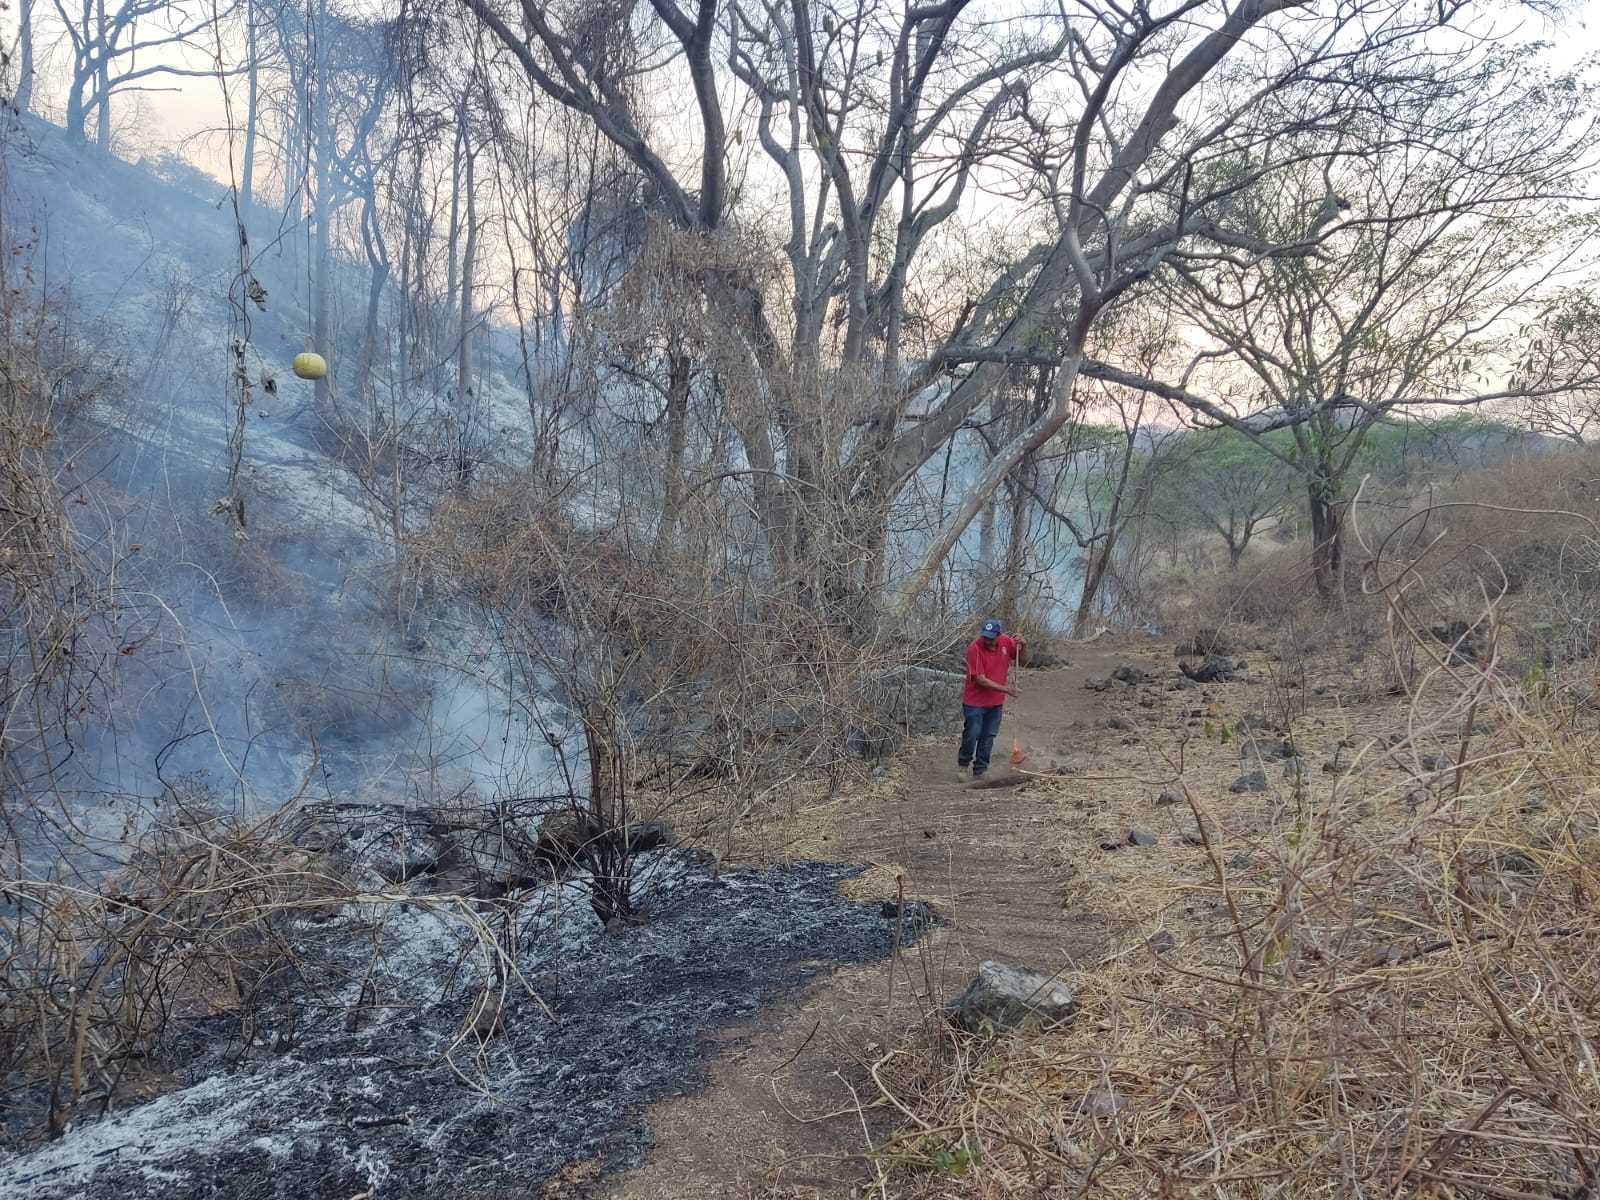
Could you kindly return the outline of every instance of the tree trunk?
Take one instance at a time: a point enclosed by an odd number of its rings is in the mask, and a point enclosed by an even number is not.
[[[245,237],[248,243],[248,232],[252,219],[253,193],[253,181],[259,101],[258,70],[258,36],[254,0],[247,0],[245,12],[247,28],[247,99],[245,133],[241,169],[240,198],[240,219],[246,231]]]
[[[1033,465],[1031,451],[1019,466],[1009,486],[1008,538],[998,610],[998,614],[1008,630],[1018,625],[1020,615],[1022,586],[1026,564],[1028,510],[1029,494],[1027,483]]]
[[[103,41],[96,71],[97,135],[97,146],[103,151],[109,152],[111,144],[109,57],[109,46],[104,40],[107,35],[107,22],[104,0],[96,0],[97,37]]]
[[[332,416],[332,385],[334,350],[332,343],[331,224],[331,192],[333,185],[331,133],[328,124],[325,82],[319,69],[314,85],[312,141],[315,166],[309,213],[314,237],[310,264],[313,349],[329,361],[329,372],[315,382],[314,397],[319,413],[328,421]]]
[[[468,442],[475,412],[471,349],[474,317],[473,294],[477,233],[475,198],[475,154],[469,149],[465,158],[465,236],[462,255],[457,334],[457,367],[455,385],[457,444],[457,484],[464,489],[470,481],[471,466]]]
[[[686,354],[674,353],[669,356],[669,380],[666,417],[668,440],[665,465],[664,497],[655,548],[655,558],[661,560],[675,539],[685,494],[683,474],[686,448],[686,417],[691,378],[690,361]]]
[[[1308,505],[1313,538],[1312,563],[1318,595],[1325,600],[1336,596],[1342,584],[1342,505],[1332,484],[1319,475],[1311,480],[1308,486]]]
[[[365,327],[360,358],[357,369],[356,384],[367,403],[368,423],[368,436],[374,436],[379,426],[376,404],[376,389],[374,376],[381,331],[379,326],[383,294],[390,272],[390,262],[386,251],[378,240],[377,218],[370,203],[364,218],[368,226],[366,238],[370,277]]]
[[[65,130],[68,141],[82,144],[87,140],[85,102],[84,93],[90,83],[92,68],[80,57],[77,62],[68,89],[65,118]]]
[[[13,103],[20,112],[30,113],[34,70],[33,61],[32,17],[33,0],[20,0],[19,51],[20,55],[18,83],[13,96]]]

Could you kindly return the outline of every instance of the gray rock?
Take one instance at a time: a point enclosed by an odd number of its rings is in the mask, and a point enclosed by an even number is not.
[[[1521,812],[1526,814],[1539,812],[1547,810],[1550,806],[1550,801],[1538,793],[1532,793],[1525,797],[1521,807]]]
[[[1159,930],[1146,941],[1146,946],[1158,955],[1168,953],[1175,948],[1175,938],[1169,931]]]
[[[1143,830],[1135,828],[1130,830],[1127,840],[1130,845],[1141,847],[1150,847],[1158,844],[1158,839],[1153,835]]]
[[[1112,685],[1112,679],[1104,677],[1092,677],[1085,679],[1084,684],[1085,689],[1101,692],[1108,690]]]
[[[1205,844],[1205,839],[1202,833],[1199,829],[1191,829],[1184,832],[1181,836],[1181,840],[1186,844],[1194,846],[1201,846]]]
[[[1143,667],[1133,663],[1126,662],[1116,665],[1111,674],[1111,679],[1120,682],[1132,685],[1142,683],[1146,677],[1146,672]]]
[[[1259,731],[1269,729],[1271,724],[1265,714],[1254,712],[1242,714],[1235,723],[1237,729],[1244,731]]]
[[[1267,791],[1267,780],[1264,770],[1255,770],[1242,775],[1231,784],[1228,790],[1232,793],[1238,794],[1263,792]]]
[[[964,674],[918,666],[907,665],[888,669],[874,675],[868,683],[870,709],[914,737],[948,730],[955,721]]]
[[[1235,678],[1237,668],[1233,661],[1221,655],[1210,655],[1203,660],[1199,667],[1192,667],[1186,662],[1180,662],[1180,671],[1187,677],[1195,682],[1208,684],[1228,681]]]
[[[1293,778],[1308,775],[1311,771],[1311,766],[1308,760],[1297,756],[1291,756],[1284,761],[1282,771],[1284,778]]]
[[[1062,666],[1070,666],[1070,660],[1065,651],[1065,646],[1054,639],[1042,638],[1029,642],[1029,652],[1028,665],[1029,669],[1039,669]]]
[[[1245,851],[1240,851],[1231,856],[1227,861],[1228,867],[1238,870],[1249,870],[1254,868],[1256,864],[1255,857]]]
[[[993,961],[984,961],[965,991],[946,1005],[946,1016],[955,1024],[972,1032],[984,1032],[1033,1024],[1048,1027],[1069,1020],[1077,1010],[1073,989],[1052,976],[1030,969]]]
[[[1132,732],[1137,731],[1138,726],[1132,719],[1122,716],[1111,717],[1107,722],[1107,728],[1114,730]]]
[[[1185,803],[1186,799],[1183,793],[1176,789],[1166,789],[1159,794],[1155,801],[1156,806],[1171,806]]]
[[[1444,770],[1453,767],[1453,762],[1441,755],[1432,753],[1422,755],[1419,761],[1423,769],[1430,771]]]
[[[1101,1118],[1111,1117],[1127,1106],[1127,1101],[1111,1087],[1103,1085],[1091,1090],[1084,1099],[1084,1108],[1092,1117]]]

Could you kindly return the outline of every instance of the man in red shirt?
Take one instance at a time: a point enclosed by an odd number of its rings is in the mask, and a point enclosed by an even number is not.
[[[962,698],[963,728],[957,763],[963,771],[970,766],[974,778],[982,777],[989,767],[993,744],[1000,726],[1004,701],[1007,696],[1018,697],[1019,691],[1006,683],[1012,660],[1025,667],[1028,660],[1026,639],[1020,636],[1014,638],[1003,633],[1000,621],[990,618],[983,623],[979,636],[970,643],[966,652],[966,680]]]

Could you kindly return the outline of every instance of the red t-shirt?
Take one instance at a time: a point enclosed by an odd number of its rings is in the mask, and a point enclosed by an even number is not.
[[[986,649],[981,637],[975,639],[969,644],[966,654],[966,680],[962,700],[963,704],[984,707],[1002,705],[1006,699],[1005,692],[980,686],[975,681],[976,675],[982,675],[996,684],[1005,685],[1010,664],[1017,655],[1017,644],[1011,637],[1002,633],[996,638],[993,650]]]

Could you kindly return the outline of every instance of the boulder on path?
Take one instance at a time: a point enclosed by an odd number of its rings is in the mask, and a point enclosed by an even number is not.
[[[1231,659],[1220,655],[1206,655],[1199,667],[1191,667],[1187,661],[1180,661],[1179,668],[1184,676],[1197,683],[1206,684],[1229,681],[1235,678],[1237,667]]]
[[[955,1024],[972,1032],[1015,1028],[1029,1024],[1047,1027],[1069,1020],[1076,1011],[1075,990],[1054,977],[1032,969],[991,961],[980,963],[977,974],[964,992],[946,1004],[946,1016]]]
[[[1265,792],[1267,788],[1267,781],[1264,771],[1255,770],[1242,775],[1229,786],[1229,792],[1237,794],[1259,792]]]
[[[1131,662],[1118,663],[1111,673],[1111,679],[1131,685],[1136,685],[1144,681],[1146,673],[1143,667]]]

